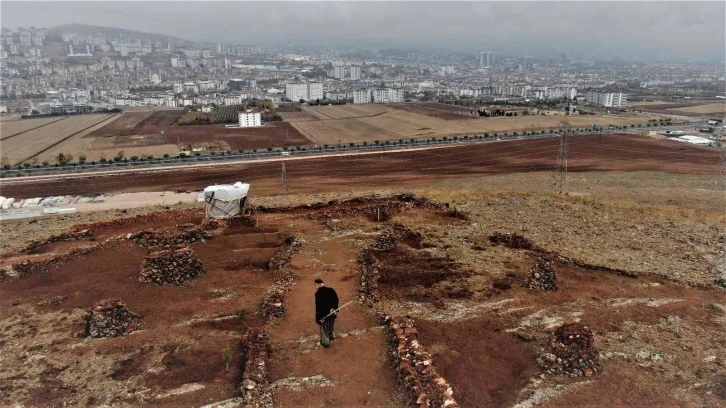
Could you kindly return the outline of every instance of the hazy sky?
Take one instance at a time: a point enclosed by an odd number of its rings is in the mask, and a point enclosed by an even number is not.
[[[592,58],[637,57],[673,60],[681,59],[723,61],[726,56],[726,2],[394,2],[124,2],[16,2],[3,0],[0,4],[0,25],[11,29],[23,26],[47,27],[71,23],[80,23],[124,28],[176,36],[195,41],[242,43],[281,42],[281,41],[369,42],[394,46],[420,46],[465,51],[494,51],[502,54],[543,56],[566,52],[570,55]]]

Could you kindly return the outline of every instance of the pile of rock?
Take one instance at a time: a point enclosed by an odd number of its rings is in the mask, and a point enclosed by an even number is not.
[[[494,244],[502,244],[506,246],[511,248],[532,249],[534,246],[532,242],[527,238],[517,234],[513,233],[505,233],[495,232],[489,236],[489,240]]]
[[[273,272],[282,270],[290,261],[293,255],[299,252],[299,251],[302,246],[303,241],[295,238],[294,236],[287,236],[284,241],[284,246],[280,250],[275,253],[268,263],[268,270]]]
[[[272,393],[269,386],[268,373],[268,363],[270,346],[269,341],[269,337],[266,333],[257,330],[253,330],[247,333],[245,344],[246,352],[246,357],[242,384],[240,388],[243,396],[245,407],[267,407],[272,406]]]
[[[540,355],[537,360],[540,365],[546,372],[574,376],[590,376],[601,371],[601,366],[599,362],[599,352],[594,346],[594,336],[591,330],[580,323],[564,324],[555,330],[555,334],[546,348],[546,352]]]
[[[394,237],[386,233],[382,233],[376,240],[372,246],[374,250],[384,251],[388,251],[394,249],[398,247],[398,243]]]
[[[539,258],[535,261],[535,265],[530,269],[530,276],[525,279],[524,286],[530,289],[540,289],[548,291],[556,291],[558,288],[557,280],[555,272],[555,267],[553,262],[544,258]]]
[[[140,324],[140,316],[129,311],[126,307],[125,303],[119,299],[107,299],[99,302],[93,309],[89,310],[84,314],[85,328],[84,332],[86,336],[97,338],[106,337],[118,337],[137,329]]]
[[[285,246],[278,251],[269,262],[268,268],[274,279],[274,283],[268,288],[260,305],[260,310],[263,315],[267,317],[281,317],[285,315],[284,298],[287,291],[291,288],[294,283],[294,276],[286,267],[289,263],[292,256],[299,251],[302,246],[303,241],[291,236],[285,240]]]
[[[72,241],[79,240],[88,239],[92,237],[91,231],[87,229],[82,229],[84,230],[80,230],[62,233],[57,235],[54,235],[44,239],[35,239],[30,241],[24,248],[20,249],[21,252],[25,252],[30,251],[39,247],[57,242],[64,241]]]
[[[422,346],[417,338],[417,332],[414,321],[409,317],[387,317],[386,321],[392,334],[393,346],[392,354],[397,365],[397,372],[403,383],[407,394],[410,400],[410,405],[420,407],[432,407],[436,408],[445,407],[454,408],[459,406],[453,397],[453,391],[450,385],[437,373],[436,369],[432,364],[432,355]]]
[[[153,283],[161,285],[183,285],[195,278],[203,274],[205,271],[201,261],[189,247],[182,245],[178,245],[151,251],[145,258],[141,267],[140,281]]]
[[[205,242],[212,235],[202,227],[189,223],[187,224],[180,224],[175,227],[155,230],[146,230],[127,235],[127,238],[136,242],[140,245],[147,248],[163,246],[168,246],[184,244],[187,245]]]
[[[378,288],[378,282],[380,278],[380,271],[378,267],[378,261],[370,250],[362,250],[358,257],[358,261],[361,273],[360,284],[360,294],[363,301],[370,306],[372,306],[380,300],[380,294]]]

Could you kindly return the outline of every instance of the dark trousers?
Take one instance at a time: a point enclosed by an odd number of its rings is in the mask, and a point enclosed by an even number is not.
[[[320,341],[323,346],[327,347],[330,343],[330,341],[334,339],[334,327],[335,319],[329,319],[331,318],[325,320],[322,324],[319,324],[320,328]]]

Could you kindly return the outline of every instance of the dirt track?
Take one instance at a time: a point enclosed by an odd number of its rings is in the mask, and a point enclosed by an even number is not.
[[[400,152],[394,155],[371,155],[339,157],[287,161],[288,192],[309,193],[338,190],[358,186],[396,185],[427,182],[434,178],[517,172],[545,171],[553,169],[558,147],[556,139],[540,139],[458,146],[451,148],[420,151]],[[199,189],[214,183],[227,183],[242,180],[252,183],[258,195],[281,192],[280,163],[269,162],[201,169],[179,170],[162,173],[139,173],[106,177],[91,176],[79,182],[69,183],[65,180],[4,185],[0,194],[7,197],[24,198],[54,195],[75,195],[114,192],[127,192]],[[574,172],[597,171],[662,171],[698,174],[717,174],[719,165],[718,152],[713,149],[693,147],[679,143],[625,135],[608,135],[602,137],[602,144],[598,144],[598,136],[579,136],[572,139],[568,161],[569,170]]]

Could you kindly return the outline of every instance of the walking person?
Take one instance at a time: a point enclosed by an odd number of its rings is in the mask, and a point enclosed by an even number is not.
[[[315,293],[315,303],[316,309],[315,318],[320,327],[320,344],[327,349],[334,338],[334,327],[336,316],[334,312],[339,307],[339,300],[336,291],[332,288],[326,287],[322,279],[318,277],[314,282],[318,288]]]

